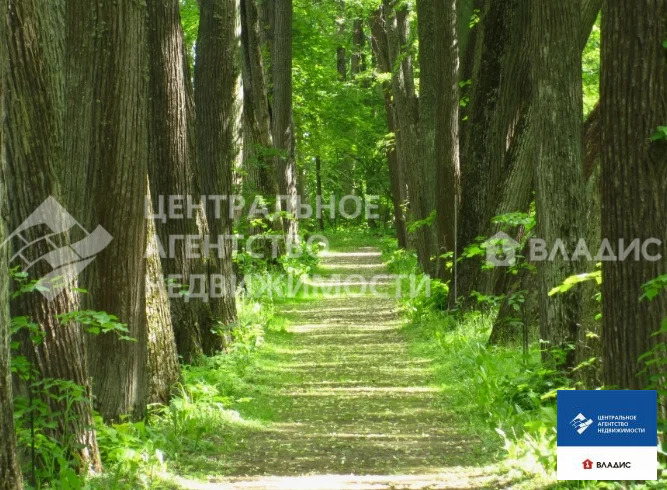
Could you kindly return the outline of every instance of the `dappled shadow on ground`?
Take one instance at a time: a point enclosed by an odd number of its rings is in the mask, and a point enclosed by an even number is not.
[[[402,334],[395,299],[379,298],[369,295],[302,298],[283,305],[280,314],[289,320],[289,334],[281,345],[267,346],[251,382],[267,388],[276,421],[261,430],[248,431],[241,436],[231,452],[215,460],[197,461],[198,471],[227,476],[209,477],[207,482],[181,481],[186,488],[467,488],[497,487],[501,484],[491,469],[479,466],[490,462],[479,441],[465,435],[443,405],[443,400],[438,388],[431,385],[432,373],[428,359],[415,358],[409,351]],[[334,282],[336,274],[356,273],[366,277],[378,273],[385,273],[379,253],[371,248],[351,253],[330,253],[324,256],[321,269]]]

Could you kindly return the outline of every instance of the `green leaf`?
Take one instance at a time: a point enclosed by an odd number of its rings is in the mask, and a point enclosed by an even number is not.
[[[667,126],[658,126],[657,130],[652,134],[651,139],[652,141],[667,140]]]

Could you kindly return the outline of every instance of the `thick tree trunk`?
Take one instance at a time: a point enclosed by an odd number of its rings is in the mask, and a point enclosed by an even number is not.
[[[436,18],[435,30],[436,36],[435,42],[438,89],[436,93],[435,155],[436,167],[436,223],[438,255],[455,251],[457,227],[457,216],[460,198],[459,128],[459,58],[457,45],[456,0],[436,0],[434,9]],[[450,277],[443,261],[439,260],[436,276],[442,279]],[[450,302],[456,301],[457,293],[456,274],[450,286]],[[454,269],[458,265],[454,261]]]
[[[150,61],[150,74],[149,177],[153,208],[157,211],[161,195],[165,206],[169,203],[169,196],[191,196],[196,205],[200,200],[200,168],[197,164],[196,155],[195,120],[192,82],[185,49],[184,37],[180,21],[179,4],[177,0],[164,1],[148,0],[148,45],[152,55]],[[191,286],[191,276],[205,274],[206,267],[202,260],[186,256],[184,241],[176,241],[172,257],[168,237],[195,235],[204,235],[208,233],[207,222],[204,209],[196,208],[192,213],[186,212],[183,219],[169,218],[165,221],[158,218],[154,221],[157,235],[167,255],[162,261],[162,271],[167,276],[178,276],[178,282],[186,287]],[[202,332],[211,329],[209,305],[194,297],[186,301],[182,296],[170,300],[171,316],[179,353],[186,362],[191,362],[203,353]]]
[[[511,0],[504,2],[489,1],[483,15],[480,36],[482,54],[473,80],[468,122],[467,139],[464,144],[461,178],[462,198],[459,233],[459,247],[460,251],[489,229],[496,205],[503,189],[499,185],[505,172],[504,159],[510,137],[517,123],[517,115],[525,104],[525,96],[531,92],[527,88],[529,63],[525,63],[525,37],[524,27],[530,20],[530,3],[518,0]],[[466,298],[475,288],[479,288],[480,264],[477,260],[462,261],[459,271],[459,292]]]
[[[274,204],[277,188],[276,179],[271,152],[273,145],[271,130],[271,121],[261,40],[258,10],[256,0],[241,0],[241,7],[243,58],[244,117],[244,164],[248,177],[244,187],[245,193],[253,196],[262,196],[269,205]],[[250,231],[254,234],[262,232],[261,228]],[[271,223],[266,223],[267,229],[271,230]]]
[[[387,148],[387,158],[389,170],[391,194],[394,212],[394,220],[399,248],[407,249],[407,234],[403,206],[405,199],[404,185],[401,177],[395,143]],[[372,47],[376,58],[380,73],[392,73],[386,29],[386,23],[381,8],[374,11],[371,17]],[[383,81],[382,85],[387,123],[389,133],[396,134],[395,111],[392,99],[391,85],[390,81]]]
[[[281,210],[293,215],[297,210],[297,200],[298,196],[296,163],[294,159],[294,138],[292,120],[292,17],[293,13],[292,0],[275,1],[271,68],[272,66],[273,92],[272,132],[274,146],[279,154],[275,159],[275,167],[279,192],[281,196],[285,196],[286,208]],[[284,231],[288,242],[298,242],[298,222],[295,215],[284,220]]]
[[[583,137],[582,114],[581,49],[577,38],[571,34],[580,28],[580,0],[564,0],[557,3],[541,3],[535,6],[533,17],[533,30],[538,34],[534,48],[535,114],[536,131],[540,135],[534,169],[535,177],[538,237],[544,239],[550,251],[560,240],[570,253],[575,250],[578,240],[584,237],[583,213],[585,200],[583,177],[582,142]],[[568,345],[575,344],[582,314],[582,300],[578,291],[573,289],[565,293],[549,296],[549,291],[571,275],[583,272],[585,265],[579,260],[566,260],[560,253],[553,259],[538,262],[538,275],[540,299],[540,337],[549,342],[549,347],[568,349],[564,367],[572,367],[574,356]]]
[[[495,207],[494,216],[519,211],[527,213],[534,189],[533,180],[534,171],[533,165],[536,150],[535,145],[536,140],[532,91],[532,85],[529,81],[529,74],[525,74],[525,78],[520,82],[527,101],[521,105],[516,115],[517,121],[508,135],[510,142],[504,158],[505,176],[502,181],[500,198]],[[600,216],[594,211],[599,210],[596,186],[590,179],[600,148],[598,111],[594,109],[587,119],[584,128],[584,177],[588,184],[587,198],[589,202],[586,207],[590,217],[585,220],[591,225],[587,227],[587,237],[594,237],[599,226]],[[599,11],[600,0],[583,0],[579,41],[579,46],[583,52],[597,14],[584,13],[596,5]],[[503,294],[502,268],[495,268],[482,276],[483,283],[477,285],[484,294]],[[530,36],[524,36],[523,39],[515,39],[512,44],[509,59],[520,66],[530,66],[530,61],[526,55],[530,50]],[[501,332],[508,323],[504,321],[503,312],[508,310],[503,305],[494,325],[492,339],[512,339],[512,332]],[[484,236],[492,236],[501,230],[501,226],[494,224],[487,228]],[[590,317],[590,302],[586,302],[584,315]],[[505,90],[516,92],[516,86],[505,86]],[[533,289],[526,292],[530,296],[537,294]],[[464,276],[462,281],[467,282],[468,278]],[[585,322],[592,328],[591,322]],[[504,95],[503,100],[509,100]]]
[[[240,18],[240,1],[202,0],[195,70],[195,95],[197,111],[197,121],[198,155],[203,174],[202,188],[206,196],[229,196],[232,191],[232,172],[241,148],[242,85],[241,81]],[[207,332],[204,341],[204,352],[211,354],[223,348],[230,329],[236,320],[235,291],[231,244],[227,236],[231,235],[232,223],[226,201],[222,201],[219,217],[212,213],[208,217],[211,241],[222,245],[212,258],[209,270],[213,282],[210,293],[213,318],[221,331],[214,334]]]
[[[664,367],[658,363],[651,366],[639,360],[640,356],[666,340],[664,335],[652,336],[667,315],[667,292],[663,291],[651,301],[639,301],[642,284],[667,272],[665,253],[667,213],[667,141],[650,139],[656,128],[667,121],[667,60],[663,43],[667,26],[667,2],[663,0],[649,0],[641,2],[619,1],[605,3],[602,19],[602,69],[600,105],[602,128],[602,237],[610,242],[617,255],[619,240],[624,240],[626,246],[634,240],[659,239],[662,245],[649,245],[646,251],[663,256],[659,260],[631,259],[603,262],[603,354],[605,384],[622,389],[645,389],[665,380]],[[640,374],[641,370],[648,367],[648,374]]]
[[[8,247],[0,245],[0,439],[2,443],[0,447],[0,490],[19,490],[23,488],[21,474],[16,451],[16,437],[13,418],[13,405],[10,349],[9,306]],[[6,237],[6,211],[8,204],[5,186],[6,181],[4,123],[0,123],[0,211],[0,244],[4,244]],[[3,21],[0,25],[0,121],[5,121],[5,107],[7,63],[6,25]],[[6,0],[0,0],[0,16],[4,19],[8,13],[8,4]]]
[[[7,248],[0,251],[0,439],[3,443],[0,447],[0,490],[15,490],[23,488],[20,468],[18,462],[16,448],[16,437],[13,419],[12,377],[10,367],[10,338],[8,280]],[[0,206],[5,208],[7,204],[4,188],[4,175],[0,185]],[[0,216],[0,244],[5,241],[5,220]],[[4,116],[4,86],[0,90],[0,115]],[[0,127],[0,150],[4,156],[2,137],[2,130]],[[4,68],[0,77],[0,83],[4,84]],[[0,4],[0,8],[5,12],[5,5]],[[4,162],[0,161],[0,165],[4,165]],[[4,64],[4,59],[0,63]]]
[[[129,342],[108,334],[90,338],[89,360],[97,407],[105,420],[116,420],[127,413],[137,419],[142,417],[146,409],[147,386],[146,366],[147,340],[145,299],[146,267],[144,256],[146,241],[145,202],[148,153],[148,69],[146,19],[146,6],[130,0],[120,0],[98,11],[78,2],[67,2],[68,47],[67,114],[68,130],[72,135],[68,154],[71,170],[68,174],[68,200],[84,213],[84,225],[88,229],[101,224],[113,238],[109,246],[98,255],[83,278],[84,285],[90,292],[87,298],[87,307],[115,315],[128,326],[130,336],[137,341]]]
[[[37,239],[50,229],[54,231],[70,229],[65,216],[56,209],[58,205],[55,200],[44,202],[50,197],[62,200],[59,178],[67,160],[65,153],[65,106],[62,88],[65,79],[63,18],[64,3],[54,2],[45,7],[40,2],[26,1],[11,1],[6,37],[9,53],[9,67],[7,88],[6,149],[7,153],[6,178],[9,203],[10,229],[15,230],[43,204],[55,211],[50,217],[54,221],[19,233]],[[62,326],[55,316],[76,310],[79,305],[77,295],[67,287],[50,301],[37,293],[19,298],[12,307],[12,316],[26,316],[39,325],[44,335],[43,343],[36,346],[25,337],[22,348],[42,377],[67,380],[82,386],[88,396],[92,397],[83,331],[78,325]],[[72,406],[73,421],[66,427],[62,421],[55,431],[56,438],[72,433],[74,439],[62,442],[78,446],[69,449],[78,454],[84,466],[100,467],[99,451],[94,431],[91,404],[82,402]],[[43,278],[53,270],[40,260],[28,272],[32,279]],[[52,251],[43,239],[31,251],[31,257],[39,257]],[[53,411],[62,410],[62,406],[54,400],[48,400]],[[11,241],[15,253],[21,241],[17,234]],[[9,265],[27,265],[18,262]]]
[[[392,7],[390,0],[385,0],[384,9],[390,60],[390,66],[395,66],[392,75],[392,90],[395,112],[396,150],[400,172],[407,189],[405,195],[411,223],[421,222],[427,218],[430,213],[428,201],[429,192],[425,190],[425,177],[424,156],[429,157],[429,140],[422,146],[420,142],[419,107],[415,89],[412,58],[409,52],[409,37],[408,10],[404,7]],[[424,271],[429,272],[431,268],[430,258],[432,251],[432,236],[430,227],[421,225],[407,236],[407,241],[416,251],[419,263]]]
[[[91,159],[97,176],[92,197],[98,221],[114,238],[110,246],[101,253],[95,263],[94,275],[89,287],[95,309],[115,314],[129,327],[129,335],[137,342],[129,342],[107,335],[92,339],[91,366],[97,405],[106,420],[116,420],[123,415],[131,414],[136,420],[144,416],[147,398],[147,340],[145,286],[146,263],[144,257],[146,242],[145,200],[148,153],[148,58],[146,54],[147,31],[146,26],[146,6],[131,0],[121,0],[104,9],[95,20],[101,41],[95,57],[85,60],[97,66],[96,100],[98,111],[95,115],[93,154]]]
[[[148,220],[147,225],[145,258],[146,262],[146,304],[147,348],[148,352],[147,361],[148,391],[147,402],[167,404],[174,389],[180,378],[180,368],[174,332],[172,326],[172,318],[157,239],[154,220]],[[147,195],[150,199],[150,190],[147,184]]]
[[[437,77],[437,64],[435,44],[436,31],[435,26],[435,0],[419,0],[416,4],[418,19],[420,86],[418,105],[419,115],[418,127],[419,141],[419,156],[423,170],[423,184],[420,189],[421,211],[422,219],[428,218],[435,209],[435,198],[436,190],[434,185],[427,185],[428,179],[436,174],[435,151],[436,93],[439,87]],[[438,263],[430,258],[437,251],[436,241],[435,224],[430,224],[418,230],[424,240],[427,254],[422,265],[425,272],[434,275]]]

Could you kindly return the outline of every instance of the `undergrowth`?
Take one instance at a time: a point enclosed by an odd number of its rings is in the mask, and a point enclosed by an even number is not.
[[[662,463],[663,480],[628,485],[615,482],[576,481],[564,482],[556,481],[556,394],[558,389],[576,389],[576,382],[555,367],[551,367],[542,360],[542,347],[536,342],[530,345],[527,353],[519,346],[492,346],[488,342],[497,308],[463,312],[447,310],[448,284],[432,279],[429,293],[401,299],[406,322],[405,331],[418,356],[430,357],[433,361],[437,382],[442,389],[447,409],[458,415],[467,425],[466,430],[479,437],[483,445],[497,452],[497,460],[518,488],[664,488],[665,468]],[[396,247],[395,241],[387,240],[382,243],[383,257],[392,273],[421,275],[415,254]]]

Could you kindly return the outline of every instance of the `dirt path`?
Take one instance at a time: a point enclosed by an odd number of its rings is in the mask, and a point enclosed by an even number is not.
[[[296,300],[281,307],[280,314],[289,320],[289,342],[266,350],[256,381],[269,387],[269,402],[275,411],[274,423],[264,429],[246,433],[224,462],[226,478],[210,478],[208,483],[187,483],[188,488],[385,489],[390,488],[499,488],[500,482],[493,477],[493,467],[471,466],[484,459],[478,441],[465,438],[446,410],[437,387],[433,386],[429,359],[414,358],[400,330],[401,324],[394,297],[379,298],[373,294],[343,293],[339,295],[325,295]],[[366,278],[387,273],[376,248],[363,248],[352,252],[328,253],[323,257],[320,270],[325,285],[336,286],[340,275],[359,274]],[[388,293],[393,290],[389,276],[377,290]]]

